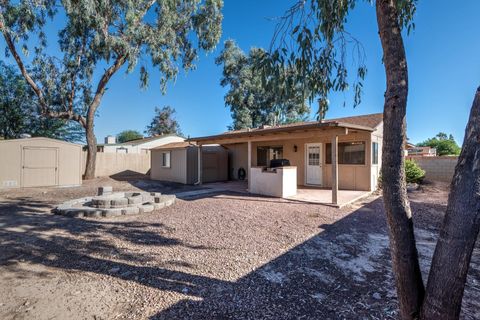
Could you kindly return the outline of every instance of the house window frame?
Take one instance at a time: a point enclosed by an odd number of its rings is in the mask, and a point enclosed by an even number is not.
[[[379,143],[377,142],[372,141],[372,165],[378,165],[379,163]]]
[[[258,166],[262,166],[266,167],[270,166],[270,161],[274,159],[280,159],[285,156],[284,155],[284,146],[282,145],[258,145],[256,148],[256,165]],[[267,163],[265,164],[260,164],[259,159],[259,150],[262,149],[267,150],[267,157],[266,159]],[[274,154],[276,156],[274,156],[270,159],[269,157],[270,153]]]
[[[353,143],[361,144],[365,147],[364,148],[363,152],[364,154],[362,163],[344,163],[339,160],[343,158],[338,154],[337,158],[338,164],[338,165],[359,166],[366,166],[367,164],[366,157],[367,159],[367,141],[363,140],[355,140],[353,141],[346,141],[338,142],[337,150],[341,149],[340,148],[340,145],[345,144],[355,144]],[[325,143],[325,163],[326,165],[330,165],[332,164],[331,143]],[[328,153],[328,147],[330,147],[330,156]]]
[[[164,168],[171,168],[171,151],[162,151],[161,154],[161,167]]]

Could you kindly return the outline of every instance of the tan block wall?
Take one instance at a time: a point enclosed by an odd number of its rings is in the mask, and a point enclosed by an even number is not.
[[[407,159],[413,159],[422,169],[426,171],[426,178],[427,180],[447,182],[451,182],[453,177],[456,165],[458,161],[458,157],[454,156],[453,157],[447,156],[439,156],[437,157],[407,157]]]
[[[104,153],[98,152],[97,154],[95,176],[100,177],[109,176],[127,171],[137,172],[142,174],[146,174],[150,169],[150,153],[142,154],[138,154],[108,153]],[[86,152],[83,152],[83,168],[82,172],[84,172],[85,165],[86,161]]]

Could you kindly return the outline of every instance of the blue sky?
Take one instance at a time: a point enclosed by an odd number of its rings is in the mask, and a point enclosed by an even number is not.
[[[281,15],[294,1],[262,0],[225,0],[222,40],[215,51],[201,54],[195,71],[180,73],[175,83],[171,83],[165,96],[159,91],[159,73],[152,70],[148,90],[140,90],[138,71],[127,75],[122,71],[114,77],[102,102],[94,130],[100,143],[106,135],[115,134],[126,129],[143,131],[153,116],[155,106],[169,105],[177,109],[177,117],[184,133],[193,137],[223,132],[231,122],[230,113],[223,100],[226,88],[220,87],[221,67],[215,65],[214,60],[221,50],[226,39],[233,39],[247,52],[251,46],[268,47],[273,33],[275,22],[269,19]],[[476,15],[480,10],[480,0],[467,0],[456,2],[445,0],[420,0],[415,18],[416,28],[405,40],[409,69],[410,86],[407,115],[409,140],[415,143],[435,135],[439,131],[452,133],[459,143],[463,140],[464,130],[475,90],[480,84],[480,42],[476,40],[480,30]],[[330,99],[330,107],[327,118],[382,112],[385,87],[385,77],[381,57],[381,47],[377,32],[375,8],[366,1],[360,1],[348,19],[347,30],[364,45],[368,71],[361,104],[354,109],[348,94],[333,94]],[[316,105],[312,105],[311,119],[315,117]],[[0,51],[5,47],[2,41]]]

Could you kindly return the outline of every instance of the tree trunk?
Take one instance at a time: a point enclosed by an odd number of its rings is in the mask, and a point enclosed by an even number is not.
[[[398,14],[393,0],[376,0],[377,21],[383,50],[383,60],[386,73],[387,85],[384,108],[384,123],[382,161],[382,175],[383,197],[389,231],[390,247],[400,309],[401,319],[412,319],[418,317],[424,294],[424,288],[418,260],[418,255],[415,242],[412,216],[406,190],[404,147],[406,140],[406,110],[408,90],[408,77],[406,57],[400,27],[398,21]]]
[[[85,131],[86,131],[87,147],[88,148],[87,153],[86,167],[85,168],[84,179],[87,180],[95,178],[96,159],[97,149],[96,136],[95,138],[94,129],[93,116],[91,116],[89,111],[89,113],[87,116],[87,121]]]
[[[480,87],[476,92],[465,134],[462,150],[458,160],[451,186],[446,213],[433,258],[427,286],[427,291],[422,312],[422,319],[459,319],[463,294],[472,253],[480,228]]]

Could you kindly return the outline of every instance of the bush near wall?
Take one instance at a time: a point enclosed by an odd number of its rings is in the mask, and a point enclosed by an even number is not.
[[[406,179],[407,183],[421,183],[425,177],[425,170],[424,170],[413,160],[407,159],[405,162],[405,167]]]

